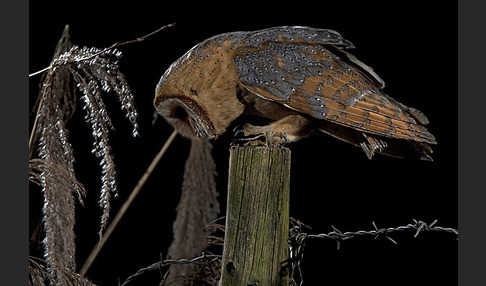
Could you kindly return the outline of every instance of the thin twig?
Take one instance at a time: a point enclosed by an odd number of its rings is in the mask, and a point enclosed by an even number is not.
[[[140,42],[144,41],[147,38],[165,29],[175,26],[176,23],[172,23],[161,27],[154,31],[143,36],[139,37],[135,39],[122,42],[117,42],[106,48],[97,53],[84,58],[79,59],[73,62],[78,62],[88,60],[99,55],[104,53],[112,49],[129,44]],[[51,65],[47,67],[33,73],[29,74],[29,78],[42,73],[54,67],[56,65]]]
[[[37,108],[36,114],[33,125],[29,140],[29,146],[28,144],[29,152],[29,159],[32,157],[33,151],[32,145],[34,140],[34,137],[36,132],[38,121],[39,116],[40,112],[39,112],[42,106],[44,100],[44,96],[41,96]]]
[[[177,134],[177,131],[174,130],[163,146],[162,148],[153,160],[143,175],[140,179],[128,198],[122,206],[113,220],[108,227],[100,240],[91,252],[80,271],[80,275],[83,277],[93,262],[106,241],[109,237],[130,205],[133,201],[148,178],[161,158],[165,153],[168,148]]]

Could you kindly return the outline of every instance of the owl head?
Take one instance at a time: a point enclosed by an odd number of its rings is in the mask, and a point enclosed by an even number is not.
[[[156,88],[156,95],[154,101],[155,109],[182,135],[191,139],[202,137],[212,139],[224,133],[233,120],[237,118],[244,110],[244,105],[237,99],[237,76],[233,61],[234,34],[222,34],[204,41],[195,46],[171,65],[162,76]]]
[[[198,53],[199,49],[199,44],[176,61],[166,70],[156,87],[156,95],[154,101],[154,105],[156,109],[165,119],[170,124],[183,136],[189,138],[205,137],[210,138],[215,137],[215,129],[204,107],[199,96],[199,91],[193,83],[193,70],[197,64],[190,60],[194,57],[194,53]]]

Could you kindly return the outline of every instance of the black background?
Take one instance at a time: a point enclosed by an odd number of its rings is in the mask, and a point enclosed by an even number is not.
[[[431,121],[429,129],[438,139],[433,163],[407,160],[400,160],[377,156],[371,161],[358,149],[321,134],[312,136],[292,145],[291,215],[312,226],[314,233],[329,232],[332,224],[342,230],[372,229],[372,220],[379,226],[394,226],[407,224],[414,218],[430,221],[438,218],[440,225],[457,227],[457,24],[456,2],[442,0],[439,5],[423,1],[409,1],[405,3],[375,4],[332,3],[280,2],[270,4],[241,2],[206,5],[163,3],[150,7],[143,3],[129,7],[121,4],[79,3],[47,4],[36,1],[30,3],[30,73],[48,65],[64,25],[69,22],[74,45],[105,47],[117,41],[129,40],[152,31],[167,23],[177,22],[176,27],[158,34],[144,42],[124,47],[121,68],[134,91],[142,137],[130,138],[130,128],[115,100],[106,98],[116,128],[111,140],[118,172],[120,196],[112,204],[113,216],[172,130],[161,118],[152,126],[154,87],[167,67],[192,46],[213,35],[228,31],[253,30],[282,25],[299,25],[335,29],[358,47],[352,53],[372,67],[387,83],[386,92],[399,101],[424,111]],[[392,237],[400,243],[396,246],[387,240],[347,240],[338,252],[333,241],[313,241],[307,244],[303,268],[306,285],[335,284],[432,284],[457,285],[457,243],[452,235],[425,233],[413,240],[412,234],[399,234]],[[100,285],[115,285],[137,270],[158,260],[161,253],[165,253],[172,237],[172,224],[179,195],[184,165],[190,143],[179,136],[162,160],[88,272],[88,277]],[[76,229],[78,250],[77,258],[79,268],[96,242],[100,211],[96,207],[100,168],[90,152],[92,142],[89,130],[82,120],[84,114],[80,107],[69,127],[75,151],[77,174],[88,190],[87,207],[79,207]],[[215,141],[214,153],[219,172],[218,185],[224,215],[228,153],[227,140]],[[30,196],[30,225],[33,230],[39,221],[42,198],[38,189],[32,186]],[[30,79],[31,109],[38,92],[39,76]],[[31,242],[31,255],[41,255],[38,245]],[[156,285],[158,273],[154,273],[151,281],[148,285]]]

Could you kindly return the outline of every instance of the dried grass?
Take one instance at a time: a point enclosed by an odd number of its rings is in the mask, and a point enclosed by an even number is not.
[[[28,257],[29,279],[29,286],[46,286],[51,285],[49,278],[50,277],[49,272],[46,266],[46,262],[41,259],[33,257]],[[80,275],[68,270],[64,269],[59,269],[60,276],[62,276],[62,284],[57,285],[76,286],[97,286],[85,278],[80,277]]]
[[[29,161],[29,179],[40,185],[44,194],[43,221],[46,234],[44,240],[45,256],[50,282],[54,285],[63,285],[67,283],[66,276],[59,269],[72,272],[76,271],[74,226],[75,220],[75,193],[81,202],[86,191],[75,175],[73,149],[69,139],[69,132],[66,127],[76,108],[76,96],[81,95],[86,121],[91,128],[94,141],[92,151],[99,160],[101,169],[101,187],[99,203],[102,209],[100,228],[100,238],[108,220],[110,208],[110,199],[112,194],[116,195],[116,171],[108,135],[113,127],[103,100],[103,95],[114,94],[118,97],[122,108],[133,127],[132,136],[138,136],[137,113],[134,107],[133,95],[124,77],[119,70],[118,61],[121,57],[121,52],[115,49],[105,50],[94,48],[82,48],[71,44],[68,27],[67,25],[57,45],[51,67],[44,76],[36,106],[36,115],[29,145],[29,158],[39,156]]]
[[[211,232],[205,227],[219,215],[219,203],[217,199],[218,195],[215,182],[216,168],[211,152],[212,146],[208,140],[192,140],[190,153],[186,163],[181,197],[177,209],[177,214],[174,226],[174,238],[168,252],[169,257],[176,259],[190,257],[195,257],[208,247],[208,236]],[[179,281],[180,285],[203,285],[201,277],[214,277],[214,275],[203,275],[203,273],[210,272],[216,270],[206,266],[202,268],[195,265],[172,265],[166,281],[169,285],[175,281]]]

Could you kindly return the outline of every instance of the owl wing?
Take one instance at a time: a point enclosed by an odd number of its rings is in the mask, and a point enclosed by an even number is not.
[[[274,28],[271,33],[267,30],[262,38],[261,32],[251,35],[235,52],[234,61],[241,86],[260,97],[280,103],[287,107],[310,116],[371,134],[434,144],[437,140],[420,123],[424,124],[427,120],[419,110],[409,108],[388,96],[380,90],[379,77],[366,73],[365,65],[352,60],[348,63],[330,51],[331,47],[340,49],[353,46],[337,34],[332,33],[327,30],[306,30],[302,33],[301,29],[292,33],[286,32],[281,35]]]

